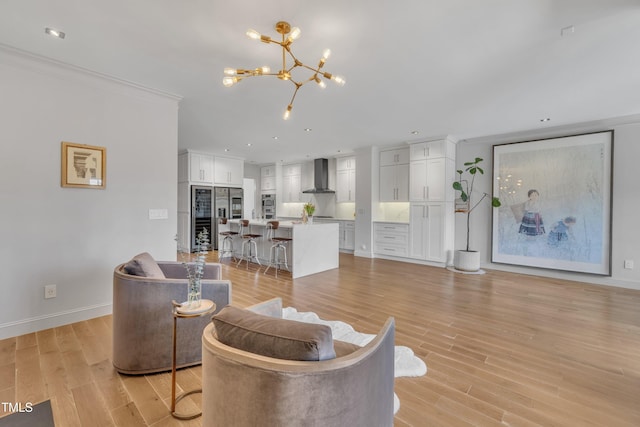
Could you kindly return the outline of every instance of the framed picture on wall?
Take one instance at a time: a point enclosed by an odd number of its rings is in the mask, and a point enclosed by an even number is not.
[[[106,148],[68,142],[62,142],[62,148],[61,183],[62,187],[70,187],[104,189],[106,186]]]
[[[492,262],[604,275],[611,275],[611,231],[613,130],[594,133],[493,146],[493,195],[501,199],[502,205],[493,216],[492,243]]]

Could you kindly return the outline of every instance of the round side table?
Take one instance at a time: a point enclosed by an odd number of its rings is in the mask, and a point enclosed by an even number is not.
[[[176,397],[176,369],[177,329],[177,319],[182,318],[186,319],[191,318],[201,317],[211,313],[216,310],[216,305],[212,300],[202,299],[199,307],[195,308],[188,307],[187,303],[178,303],[172,300],[173,312],[173,342],[172,365],[172,386],[171,409],[171,415],[175,418],[183,420],[187,420],[196,418],[202,415],[201,411],[197,413],[189,414],[182,414],[175,412],[176,405],[180,400],[189,395],[202,392],[202,389],[196,389],[184,392]]]

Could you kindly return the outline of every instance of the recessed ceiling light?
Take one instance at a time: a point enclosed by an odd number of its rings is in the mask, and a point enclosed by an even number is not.
[[[272,139],[277,140],[278,140],[278,136],[273,136]]]
[[[419,134],[419,131],[415,130],[413,131],[411,131],[412,136],[413,135],[415,135]]]
[[[224,150],[225,152],[229,152],[231,150],[229,148],[225,148]]]
[[[247,143],[248,148],[249,147],[253,145],[251,143]]]
[[[64,39],[66,34],[64,32],[48,27],[45,28],[45,33],[52,36],[57,38]]]
[[[304,131],[306,132],[310,132],[313,130],[310,128],[305,128]]]
[[[544,118],[539,120],[541,121],[539,122],[547,122],[551,120],[550,118]]]

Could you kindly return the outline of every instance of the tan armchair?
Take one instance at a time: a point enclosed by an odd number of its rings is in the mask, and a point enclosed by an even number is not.
[[[202,371],[203,394],[202,401],[203,415],[202,426],[214,425],[242,427],[303,425],[310,426],[388,427],[393,425],[394,377],[394,318],[389,318],[375,338],[367,345],[348,354],[324,361],[298,361],[279,359],[259,355],[228,346],[218,340],[213,322],[205,328],[202,338],[203,354]],[[267,315],[278,312],[264,306],[255,311]]]
[[[113,365],[118,372],[126,374],[144,374],[172,370],[172,330],[173,326],[172,301],[182,302],[187,299],[187,282],[185,266],[177,262],[156,262],[165,278],[144,277],[127,274],[123,263],[115,268],[113,279]],[[180,318],[177,323],[177,367],[185,367],[201,363],[201,338],[203,330],[210,321],[210,315],[186,320]],[[204,280],[202,280],[202,298],[212,300],[217,304],[217,311],[231,302],[231,283],[227,280],[221,280],[221,264],[210,263],[205,266]]]

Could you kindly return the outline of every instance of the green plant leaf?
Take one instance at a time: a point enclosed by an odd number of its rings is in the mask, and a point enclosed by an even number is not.
[[[473,167],[469,169],[469,173],[472,175],[475,175],[477,170],[477,167]]]
[[[476,167],[479,173],[480,171],[480,174],[484,174],[484,170],[478,166],[479,167]]]
[[[468,196],[463,190],[461,193],[461,199],[465,202],[467,202],[468,198]]]
[[[484,159],[477,157],[476,156],[474,164],[475,162],[476,164],[483,161],[483,160]]]
[[[462,191],[462,186],[460,182],[456,181],[457,182],[453,182],[453,188],[456,190]]]
[[[492,206],[495,207],[500,207],[501,205],[501,203],[499,199],[500,198],[494,197],[492,199]]]

